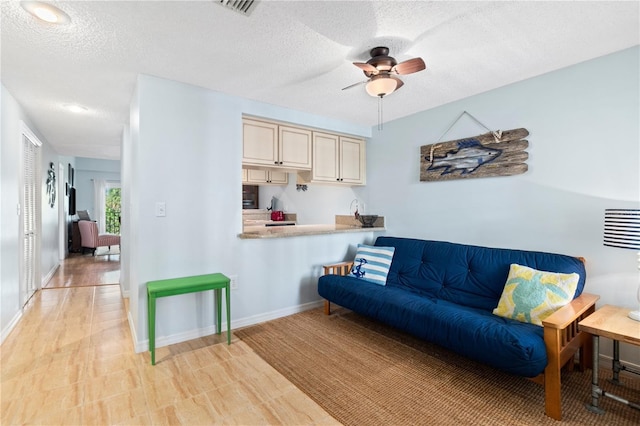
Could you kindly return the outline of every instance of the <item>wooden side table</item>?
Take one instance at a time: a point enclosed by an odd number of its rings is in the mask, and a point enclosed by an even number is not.
[[[613,359],[612,363],[613,375],[612,382],[619,384],[619,372],[625,370],[636,374],[640,373],[621,364],[619,358],[619,345],[620,341],[634,345],[640,346],[640,322],[628,318],[629,309],[609,305],[605,305],[579,323],[579,329],[593,335],[593,360],[592,383],[592,403],[585,406],[591,411],[600,414],[605,413],[598,405],[600,396],[606,396],[640,410],[640,404],[632,402],[604,390],[598,385],[598,370],[599,340],[600,336],[609,338],[613,340]]]

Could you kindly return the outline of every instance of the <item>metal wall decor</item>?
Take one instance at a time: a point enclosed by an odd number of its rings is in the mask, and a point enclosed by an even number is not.
[[[53,162],[50,162],[49,167],[47,171],[47,176],[46,185],[48,197],[48,203],[52,209],[55,205],[56,197],[56,183],[55,166]]]
[[[528,141],[523,139],[529,135],[528,129],[521,128],[505,131],[498,130],[472,137],[421,146],[420,159],[420,181],[435,181],[500,176],[509,176],[525,173],[528,169],[526,162],[528,154],[525,150],[528,146]],[[488,130],[489,129],[468,113],[464,111],[445,132],[445,135],[465,113]]]

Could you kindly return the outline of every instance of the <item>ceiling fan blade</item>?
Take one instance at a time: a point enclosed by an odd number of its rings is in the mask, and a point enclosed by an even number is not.
[[[374,66],[368,63],[356,62],[352,63],[367,73],[376,74],[378,73],[378,69]]]
[[[417,72],[424,70],[426,66],[422,58],[414,58],[409,60],[402,62],[393,67],[392,71],[393,71],[400,75],[405,75]]]
[[[368,82],[370,80],[365,80],[363,81],[362,81],[352,84],[341,89],[342,90],[350,89],[351,88]]]

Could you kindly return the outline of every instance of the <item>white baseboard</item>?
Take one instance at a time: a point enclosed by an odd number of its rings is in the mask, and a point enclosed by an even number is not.
[[[248,326],[291,315],[323,306],[324,300],[311,302],[278,310],[265,313],[232,321],[232,329],[234,329]],[[225,326],[223,322],[223,330]]]
[[[613,357],[607,355],[599,354],[599,365],[605,365],[611,368]],[[627,366],[635,370],[640,371],[640,365],[636,364],[632,362],[621,359],[620,362],[626,366]],[[624,373],[624,370],[623,372],[620,373]]]
[[[146,350],[143,348],[139,348],[140,345],[137,340],[137,334],[135,328],[135,324],[131,315],[130,309],[127,313],[128,320],[133,343],[134,345],[134,349],[136,353],[144,352]]]
[[[231,330],[252,325],[287,316],[319,307],[323,305],[323,301],[321,300],[265,313],[236,320],[232,320],[231,325]],[[213,325],[206,327],[187,331],[167,336],[156,336],[156,348],[170,345],[210,335],[216,333],[216,327]],[[149,350],[149,340],[138,341],[132,326],[133,323],[131,318],[129,318],[136,353],[145,352]],[[221,324],[222,331],[227,329],[226,321]]]
[[[15,315],[9,323],[2,331],[0,334],[0,345],[4,342],[6,338],[15,327],[18,323],[22,317],[23,313],[21,308]]]
[[[42,279],[40,288],[44,288],[48,283],[51,279],[61,264],[58,261],[58,263],[54,265],[47,275]]]

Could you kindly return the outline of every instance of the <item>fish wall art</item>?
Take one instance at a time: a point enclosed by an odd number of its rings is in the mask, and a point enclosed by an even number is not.
[[[509,176],[525,173],[528,169],[526,162],[529,154],[525,151],[528,146],[528,141],[524,139],[530,134],[525,128],[504,131],[490,132],[478,136],[462,139],[421,146],[420,173],[420,181],[435,181],[500,176]]]

